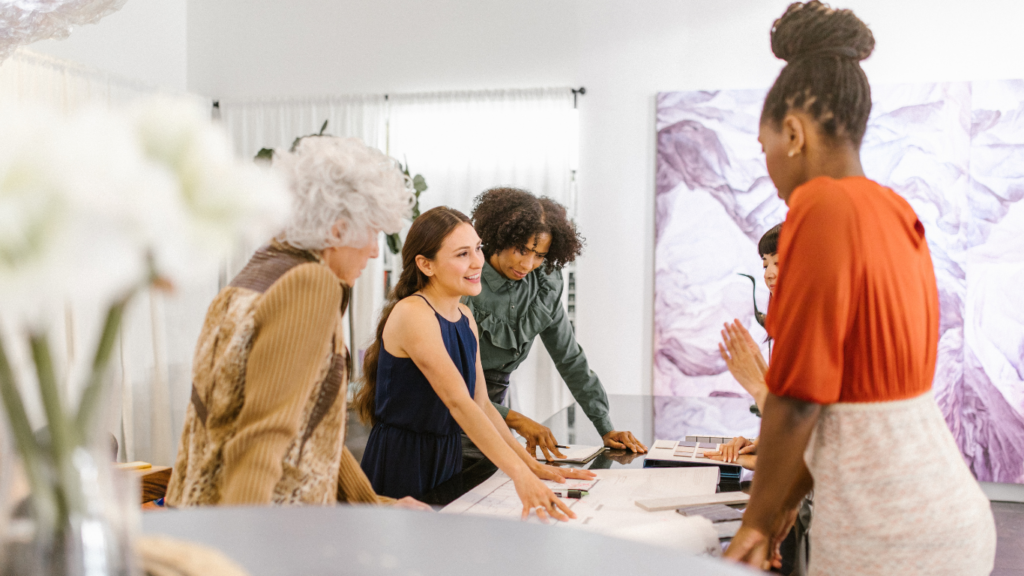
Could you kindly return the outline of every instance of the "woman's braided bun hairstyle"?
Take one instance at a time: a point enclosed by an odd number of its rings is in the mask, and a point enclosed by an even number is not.
[[[761,120],[762,124],[769,121],[778,127],[789,110],[801,110],[819,122],[824,134],[834,139],[848,139],[859,146],[864,135],[871,108],[871,95],[868,80],[859,63],[871,55],[875,42],[870,29],[850,10],[833,8],[817,0],[791,4],[783,15],[775,21],[771,33],[771,46],[775,56],[787,62],[765,99]]]

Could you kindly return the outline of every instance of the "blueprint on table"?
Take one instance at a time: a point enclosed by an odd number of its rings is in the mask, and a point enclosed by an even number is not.
[[[659,512],[648,512],[635,505],[635,499],[703,495],[716,493],[719,470],[715,467],[687,468],[595,470],[596,481],[569,480],[564,484],[546,483],[552,487],[589,489],[589,494],[581,499],[564,499],[578,518],[565,522],[553,522],[551,526],[568,526],[655,544],[669,545],[699,553],[718,546],[718,536],[709,522],[702,518],[689,518],[676,514],[674,510]],[[483,515],[520,520],[523,508],[510,478],[500,471],[444,508],[441,513]],[[540,523],[539,519],[532,513],[527,522]]]

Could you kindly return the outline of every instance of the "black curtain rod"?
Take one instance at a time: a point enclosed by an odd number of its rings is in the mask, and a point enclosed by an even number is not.
[[[586,94],[586,88],[582,86],[578,88],[572,88],[574,108],[578,107],[577,106],[577,100],[578,96]],[[219,109],[220,105],[219,100],[214,100],[212,105],[214,109],[215,108]],[[384,93],[384,97],[386,101],[389,99],[389,95]]]
[[[574,102],[574,108],[578,107],[577,106],[577,99],[579,95],[586,95],[586,88],[582,86],[578,88],[572,88],[570,89],[573,94]],[[384,97],[386,101],[389,99],[389,95],[384,93]]]
[[[577,108],[577,102],[578,96],[586,94],[586,88],[582,86],[577,89],[571,89],[573,96],[573,101],[574,109]]]

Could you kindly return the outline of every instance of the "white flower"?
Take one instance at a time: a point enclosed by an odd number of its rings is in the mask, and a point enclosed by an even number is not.
[[[222,131],[197,109],[167,100],[159,100],[140,106],[129,115],[93,110],[68,120],[48,111],[5,108],[0,111],[0,314],[20,324],[41,329],[60,312],[67,300],[92,301],[105,307],[156,272],[175,282],[210,276],[240,238],[263,240],[278,231],[289,215],[289,198],[283,179],[234,156]]]
[[[29,109],[5,109],[0,115],[0,312],[23,324],[40,327],[72,296],[108,301],[144,277],[145,263],[139,240],[141,225],[123,200],[140,189],[169,198],[172,188],[166,178],[148,166],[126,126],[95,114],[83,116],[69,123],[50,113]]]
[[[263,241],[279,231],[290,211],[289,199],[283,180],[269,169],[256,166],[251,160],[240,160],[234,156],[227,138],[221,129],[212,123],[208,114],[184,102],[157,98],[136,108],[132,112],[132,120],[146,156],[168,173],[177,184],[177,198],[185,226],[178,235],[153,238],[154,251],[160,271],[173,279],[209,272],[244,238],[250,241]]]

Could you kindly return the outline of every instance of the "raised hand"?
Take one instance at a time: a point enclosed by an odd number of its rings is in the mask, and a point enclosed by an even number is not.
[[[746,328],[738,320],[734,320],[733,326],[734,334],[738,334],[742,340],[747,346],[755,360],[758,369],[764,378],[768,370],[768,365],[761,353],[760,347]]]
[[[730,372],[743,388],[754,397],[759,409],[763,409],[763,402],[767,395],[767,387],[765,383],[765,377],[768,367],[762,356],[758,347],[749,333],[737,319],[733,322],[725,324],[721,334],[723,342],[719,344],[720,353]]]

